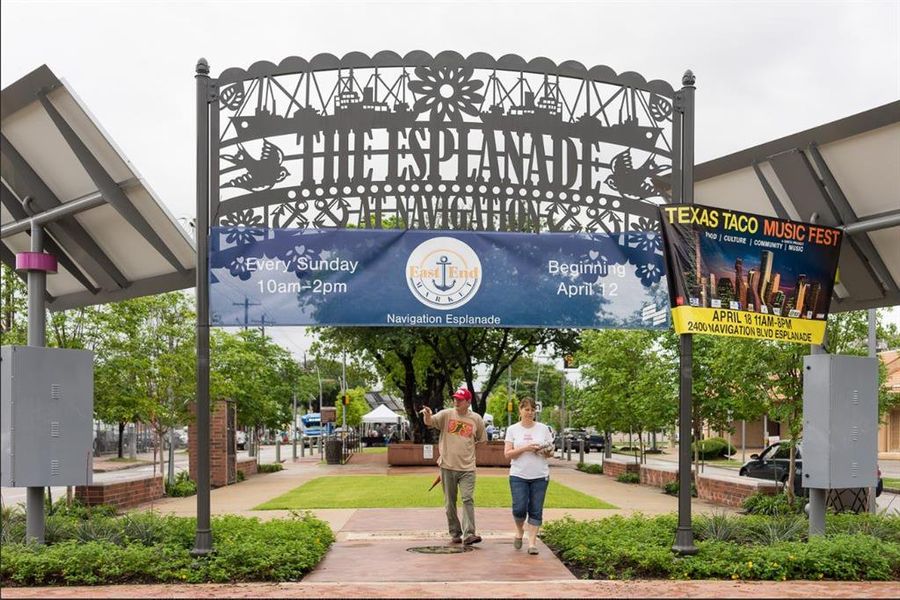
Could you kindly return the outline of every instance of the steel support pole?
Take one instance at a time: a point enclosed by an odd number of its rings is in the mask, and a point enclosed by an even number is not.
[[[828,490],[817,488],[809,488],[808,517],[809,515],[808,532],[808,537],[820,536],[825,534],[825,518]],[[810,355],[816,355],[827,354],[826,346],[828,337],[827,329],[821,345],[812,345],[810,348]]]
[[[28,308],[27,339],[29,346],[42,347],[46,345],[46,309],[45,304],[46,282],[46,272],[38,269],[30,269],[27,274]],[[38,486],[26,488],[26,540],[44,544],[45,538],[44,487]],[[31,229],[31,253],[43,253],[43,231],[40,225],[35,224]]]
[[[868,309],[868,353],[869,357],[877,359],[877,311],[874,309]],[[877,503],[875,495],[875,487],[867,487],[868,512],[873,514],[877,513]],[[877,463],[877,449],[876,451],[876,465]],[[876,432],[877,430],[877,422],[876,424]]]
[[[298,457],[297,442],[297,403],[296,390],[294,390],[292,397],[293,410],[292,413],[292,425],[291,429],[292,443],[292,457],[295,462]]]
[[[196,276],[196,345],[197,353],[196,376],[196,411],[198,436],[197,451],[197,519],[195,545],[191,553],[195,556],[203,556],[212,552],[212,536],[210,524],[210,410],[209,385],[209,311],[208,250],[209,206],[209,168],[210,164],[209,149],[209,66],[205,58],[201,58],[196,65],[197,119],[197,141],[196,222],[196,241],[197,253]]]
[[[694,544],[691,516],[691,448],[692,402],[692,361],[693,339],[691,334],[681,334],[680,340],[679,465],[678,523],[673,551],[681,555],[694,555],[699,551]],[[673,191],[677,188],[679,194],[678,201],[687,204],[693,204],[694,124],[694,91],[695,77],[691,71],[686,71],[682,79],[683,87],[676,96],[676,104],[680,104],[680,110],[674,111],[681,116],[674,122],[675,136],[681,151],[673,153],[674,159],[679,168],[673,168]]]

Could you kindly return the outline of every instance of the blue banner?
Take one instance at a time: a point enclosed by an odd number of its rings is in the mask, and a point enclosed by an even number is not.
[[[512,233],[426,230],[280,229],[230,227],[212,229],[210,259],[210,300],[212,326],[297,325],[612,328],[666,328],[668,324],[668,295],[660,234],[654,230],[613,235],[592,233]]]

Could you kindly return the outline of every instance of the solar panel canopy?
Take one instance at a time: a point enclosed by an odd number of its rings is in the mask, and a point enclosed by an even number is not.
[[[735,153],[695,166],[695,202],[699,204],[845,228],[847,233],[842,246],[831,312],[876,308],[900,304],[900,126],[900,105],[899,101]]]
[[[68,85],[44,65],[2,90],[0,133],[0,224],[5,230],[0,248],[0,259],[13,268],[16,253],[30,251],[30,233],[25,231],[9,234],[11,226],[73,202],[90,203],[91,208],[44,223],[44,251],[56,256],[59,262],[58,273],[47,276],[47,300],[50,310],[62,310],[191,287],[196,283],[194,271],[196,252],[192,239],[161,203],[144,180]]]

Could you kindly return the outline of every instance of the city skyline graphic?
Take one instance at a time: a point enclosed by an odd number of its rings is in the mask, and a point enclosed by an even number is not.
[[[779,239],[731,236],[744,241],[740,242],[723,241],[729,236],[720,232],[707,232],[694,230],[687,234],[693,236],[692,255],[683,274],[685,278],[686,305],[710,308],[724,308],[799,318],[822,320],[826,318],[834,280],[826,272],[833,267],[831,261],[823,261],[820,253],[809,252],[809,245],[795,244]]]

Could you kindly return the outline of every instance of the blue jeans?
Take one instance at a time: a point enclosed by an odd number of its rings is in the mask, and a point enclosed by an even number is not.
[[[512,498],[512,510],[515,521],[520,524],[525,521],[534,526],[540,526],[542,522],[542,513],[544,501],[550,477],[534,479],[525,479],[515,476],[510,476],[509,479]]]

